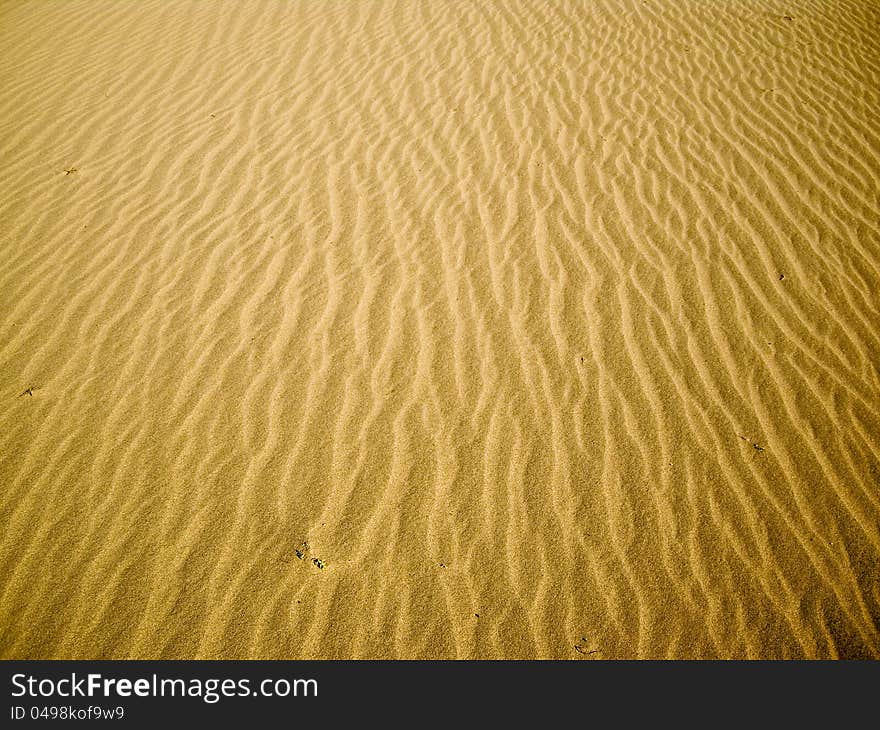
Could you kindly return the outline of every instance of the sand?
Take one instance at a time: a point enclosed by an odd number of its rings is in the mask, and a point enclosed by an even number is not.
[[[0,656],[7,658],[880,658],[880,4],[871,2],[617,0],[232,2],[37,0],[0,4]]]

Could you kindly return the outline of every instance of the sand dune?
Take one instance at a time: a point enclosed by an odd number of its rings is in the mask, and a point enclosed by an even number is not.
[[[0,13],[0,656],[8,658],[775,658],[880,657],[880,6],[875,2],[615,0],[211,2],[3,2]]]

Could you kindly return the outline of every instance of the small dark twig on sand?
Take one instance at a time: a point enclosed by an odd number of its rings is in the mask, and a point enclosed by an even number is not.
[[[580,641],[574,645],[574,649],[579,653],[583,655],[590,655],[600,653],[601,650],[597,649],[592,650],[586,649],[590,641],[585,637],[581,637]]]
[[[748,443],[751,443],[752,446],[756,451],[761,452],[765,451],[764,447],[755,442],[751,442],[746,436],[740,435],[740,438]]]

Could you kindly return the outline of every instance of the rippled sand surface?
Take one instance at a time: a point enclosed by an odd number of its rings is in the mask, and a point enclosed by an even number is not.
[[[871,1],[733,0],[190,2],[175,0],[7,2],[0,7],[0,651],[6,658],[691,658],[880,657],[880,4]]]

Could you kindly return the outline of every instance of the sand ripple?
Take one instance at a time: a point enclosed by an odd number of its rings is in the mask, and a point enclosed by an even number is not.
[[[420,657],[497,658],[879,657],[880,640],[880,8],[872,2],[638,0],[477,2],[194,2],[4,2],[0,9],[0,651],[2,657]]]

